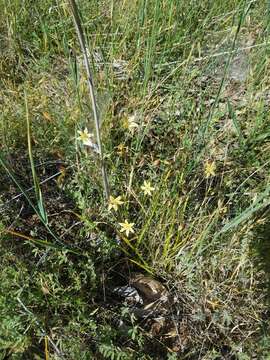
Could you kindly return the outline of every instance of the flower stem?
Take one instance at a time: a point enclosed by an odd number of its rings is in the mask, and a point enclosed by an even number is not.
[[[107,201],[109,198],[109,186],[107,174],[105,164],[103,153],[101,138],[100,131],[100,122],[98,113],[97,109],[97,105],[94,88],[93,78],[89,62],[86,45],[85,39],[79,15],[77,6],[75,0],[69,0],[71,10],[77,34],[80,44],[82,53],[83,53],[84,62],[87,74],[87,79],[92,106],[96,131],[97,141],[99,151],[101,166],[101,170],[103,182],[105,196]]]

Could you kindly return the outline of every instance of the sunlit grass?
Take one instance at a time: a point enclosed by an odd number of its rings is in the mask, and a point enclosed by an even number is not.
[[[18,331],[34,332],[46,343],[45,356],[56,351],[48,347],[48,336],[55,331],[55,340],[64,352],[68,351],[69,336],[78,339],[78,346],[72,343],[73,358],[84,351],[94,357],[99,350],[85,348],[89,333],[94,332],[96,341],[107,345],[106,335],[111,342],[107,353],[109,358],[120,352],[119,347],[130,357],[134,348],[143,360],[143,348],[137,343],[130,346],[119,342],[114,327],[106,330],[95,322],[108,325],[93,297],[95,265],[98,270],[99,288],[106,293],[105,274],[124,262],[133,270],[146,272],[162,280],[172,292],[190,301],[190,316],[199,328],[191,336],[185,358],[215,359],[226,344],[237,357],[242,351],[245,356],[266,354],[258,341],[263,331],[263,313],[266,309],[265,292],[258,298],[259,285],[265,276],[254,266],[252,245],[257,228],[268,222],[267,211],[269,204],[269,153],[270,126],[268,112],[269,99],[268,22],[264,3],[253,1],[159,1],[155,0],[121,1],[78,1],[91,57],[99,112],[102,116],[101,135],[111,191],[108,203],[103,201],[102,181],[91,108],[88,99],[87,78],[67,1],[36,1],[33,6],[25,2],[0,0],[1,12],[0,17],[0,42],[4,50],[0,57],[1,112],[0,116],[1,164],[0,176],[11,179],[8,187],[18,189],[46,229],[23,222],[23,210],[8,215],[3,211],[1,242],[8,243],[7,236],[25,241],[27,267],[37,269],[31,283],[31,271],[27,281],[27,291],[20,281],[25,302],[46,324],[48,333],[41,334],[36,324],[19,323]],[[52,203],[67,195],[72,201],[81,232],[65,240],[70,228],[62,229],[62,223],[55,224]],[[62,163],[61,180],[52,183],[61,197],[53,200],[41,180],[50,174],[39,172],[39,164],[48,160]],[[19,152],[29,159],[27,177],[17,172]],[[21,264],[20,251],[12,244],[18,275]],[[49,292],[45,297],[39,293],[37,281],[48,284]],[[34,351],[23,336],[19,351]],[[0,190],[0,204],[8,199],[8,190]],[[10,253],[3,250],[3,266],[10,261]],[[64,337],[58,330],[58,321],[64,329]],[[33,193],[25,190],[33,186]],[[69,280],[61,278],[61,271]],[[8,288],[6,273],[3,278]],[[148,359],[156,357],[150,353]]]

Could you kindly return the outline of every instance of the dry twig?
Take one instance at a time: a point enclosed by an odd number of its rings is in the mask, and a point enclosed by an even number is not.
[[[97,140],[101,164],[101,169],[103,181],[105,195],[107,200],[109,197],[109,187],[107,175],[105,165],[102,147],[100,131],[100,122],[98,113],[97,109],[97,105],[94,88],[93,78],[88,57],[86,44],[83,30],[81,24],[77,6],[75,0],[69,0],[71,10],[77,34],[80,44],[83,55],[85,67],[86,68],[89,91],[92,104]]]

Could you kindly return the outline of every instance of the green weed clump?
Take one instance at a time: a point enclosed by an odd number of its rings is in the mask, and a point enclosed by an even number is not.
[[[125,0],[117,1],[77,1],[90,58],[104,153],[101,157],[88,92],[86,73],[68,1],[14,1],[0,0],[0,46],[0,100],[2,110],[0,116],[0,239],[1,243],[0,278],[0,359],[78,359],[233,359],[268,358],[270,353],[268,301],[269,297],[267,244],[269,217],[269,141],[270,137],[268,59],[269,23],[267,16],[269,10],[264,2],[248,1]],[[164,325],[158,330],[152,319],[136,317],[130,306],[116,297],[113,291],[115,286],[128,284],[132,272],[141,272],[157,279],[165,285],[173,301]],[[106,167],[111,192],[104,198],[101,169]]]

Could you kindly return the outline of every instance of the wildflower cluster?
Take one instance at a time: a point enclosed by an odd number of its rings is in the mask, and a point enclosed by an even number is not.
[[[126,202],[122,200],[122,196],[113,197],[112,195],[109,197],[108,208],[109,211],[114,210],[115,212]],[[135,233],[134,228],[135,223],[130,223],[126,218],[125,221],[117,224],[121,225],[120,226],[120,232],[126,233],[127,238],[130,234]],[[146,195],[151,196],[153,191],[156,189],[152,186],[150,181],[144,181],[143,185],[141,186],[141,190],[143,191],[145,196]]]

